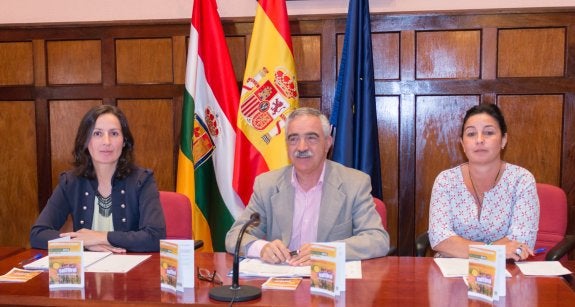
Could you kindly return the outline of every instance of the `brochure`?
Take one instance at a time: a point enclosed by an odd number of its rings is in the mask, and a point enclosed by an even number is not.
[[[9,272],[1,276],[0,277],[0,282],[25,282],[29,280],[42,273],[42,271],[36,270],[27,270],[16,268],[12,268]]]
[[[184,288],[194,288],[195,275],[194,264],[194,240],[160,240],[160,280],[161,288],[178,291],[184,291]]]
[[[49,289],[66,288],[83,288],[85,283],[84,272],[83,242],[79,240],[71,240],[70,237],[66,237],[48,241],[49,283]]]
[[[346,274],[345,269],[345,242],[331,242],[329,243],[314,243],[311,247],[311,274],[310,278],[311,282],[310,291],[313,293],[327,294],[331,296],[339,296],[345,289],[345,278]]]
[[[468,296],[487,300],[489,301],[498,300],[500,296],[505,296],[506,293],[505,267],[505,245],[471,245],[469,248],[469,265],[467,281],[468,281]]]
[[[262,284],[262,289],[266,289],[287,290],[295,290],[298,286],[300,283],[302,279],[301,277],[270,277],[267,281]]]

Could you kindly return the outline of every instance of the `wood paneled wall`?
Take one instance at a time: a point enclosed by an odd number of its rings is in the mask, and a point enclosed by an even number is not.
[[[502,108],[509,126],[509,143],[503,154],[505,160],[525,167],[533,173],[538,181],[559,185],[567,192],[570,206],[569,233],[575,232],[575,9],[491,11],[372,15],[377,111],[384,197],[388,212],[388,225],[392,241],[402,255],[412,255],[414,237],[427,229],[429,198],[434,179],[440,171],[466,161],[459,143],[461,120],[468,107],[481,103],[496,103]],[[0,208],[0,244],[27,246],[29,228],[57,183],[57,175],[70,167],[71,151],[76,128],[85,111],[95,104],[117,104],[127,115],[136,140],[136,156],[139,164],[154,169],[160,189],[174,190],[189,20],[174,20],[159,22],[127,22],[87,24],[0,26],[0,134],[4,145],[0,153],[0,193],[2,201]],[[291,16],[291,29],[301,98],[300,105],[315,107],[330,115],[347,16],[324,16]],[[224,29],[238,83],[242,79],[253,24],[251,19],[224,19]]]

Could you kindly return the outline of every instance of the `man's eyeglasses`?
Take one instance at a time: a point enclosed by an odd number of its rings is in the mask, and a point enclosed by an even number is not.
[[[318,143],[320,139],[320,136],[314,133],[309,133],[311,134],[307,134],[303,135],[303,138],[306,144],[310,145],[314,145]],[[287,143],[292,146],[299,144],[302,137],[302,136],[295,134],[293,135],[289,135],[287,138]]]
[[[215,270],[212,274],[209,270],[202,268],[197,267],[197,276],[199,280],[201,280],[211,282],[218,285],[222,285],[223,283],[222,279],[220,277]]]

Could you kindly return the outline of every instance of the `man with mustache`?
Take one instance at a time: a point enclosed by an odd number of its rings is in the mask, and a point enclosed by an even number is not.
[[[369,176],[364,173],[325,159],[332,144],[329,121],[319,110],[303,107],[296,110],[289,115],[286,126],[286,142],[291,165],[262,174],[256,178],[252,195],[249,204],[228,232],[226,238],[226,250],[231,253],[235,250],[236,241],[240,230],[254,212],[259,212],[261,221],[259,225],[246,232],[241,243],[240,254],[247,257],[258,258],[269,263],[286,263],[296,266],[310,264],[310,244],[314,242],[342,241],[346,243],[346,260],[354,260],[367,259],[386,255],[389,250],[389,234],[383,229],[381,217],[377,214],[371,193],[371,181]]]

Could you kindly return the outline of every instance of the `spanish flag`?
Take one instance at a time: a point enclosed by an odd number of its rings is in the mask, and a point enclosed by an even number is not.
[[[288,114],[298,107],[298,95],[296,73],[288,18],[285,0],[259,0],[257,7],[252,35],[242,87],[237,120],[238,132],[236,138],[235,163],[233,185],[243,202],[247,204],[252,193],[254,180],[258,174],[287,165],[289,163],[285,144],[285,125]]]
[[[216,5],[216,0],[194,0],[187,62],[184,101],[182,115],[180,149],[178,158],[177,191],[188,196],[193,204],[192,223],[194,238],[204,240],[204,251],[225,251],[225,236],[234,220],[233,216],[237,215],[245,208],[232,187],[232,176],[233,172],[239,93]]]

